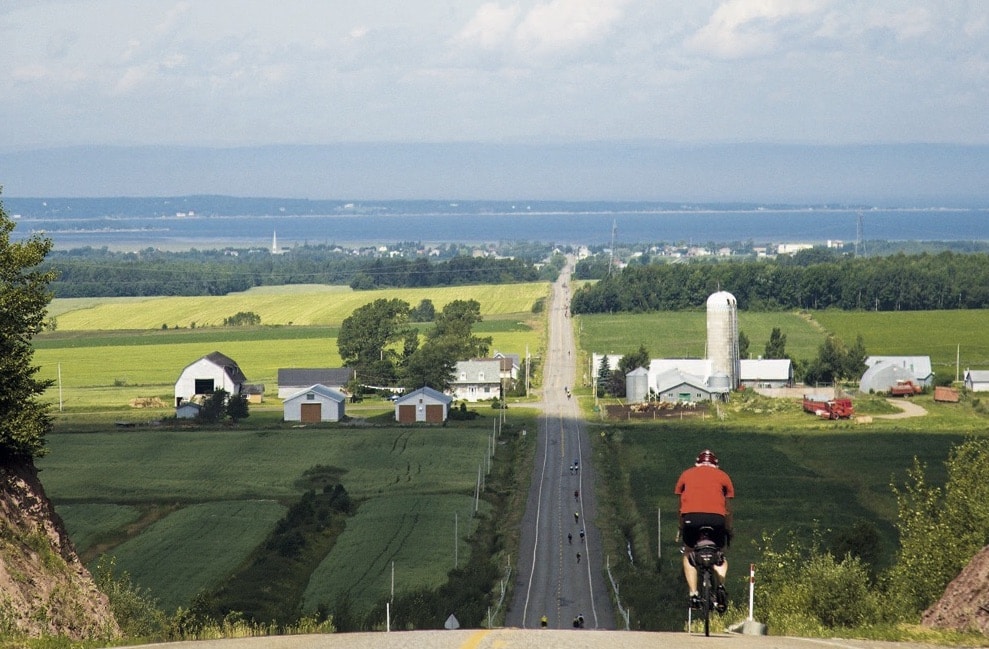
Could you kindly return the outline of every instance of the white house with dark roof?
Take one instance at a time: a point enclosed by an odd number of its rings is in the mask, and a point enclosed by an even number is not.
[[[345,387],[355,376],[354,369],[344,367],[342,368],[278,368],[278,398],[282,399],[314,385],[321,385],[338,391],[347,394]]]
[[[433,423],[443,423],[448,417],[450,405],[453,400],[450,396],[428,387],[423,387],[403,395],[395,401],[395,420],[403,424],[410,424],[418,422]]]
[[[465,361],[458,361],[455,366],[453,379],[450,383],[449,392],[453,398],[470,402],[497,399],[501,397],[502,377],[502,361],[498,359],[472,359]]]
[[[315,384],[288,396],[283,403],[283,420],[307,423],[336,422],[344,418],[347,397],[341,392],[320,384]]]
[[[180,406],[183,402],[200,399],[218,390],[222,389],[232,396],[239,395],[247,379],[235,361],[219,352],[213,352],[188,365],[183,369],[174,386],[175,406]]]

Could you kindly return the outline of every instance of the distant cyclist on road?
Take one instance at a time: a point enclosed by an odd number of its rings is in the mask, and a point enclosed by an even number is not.
[[[721,551],[731,537],[731,526],[729,500],[734,498],[734,488],[729,475],[718,467],[719,461],[712,451],[705,449],[696,458],[695,466],[684,471],[676,482],[675,493],[680,496],[680,534],[683,541],[683,570],[689,589],[690,606],[697,608],[700,604],[697,569],[690,562],[692,549],[699,539],[699,532],[702,527],[712,527],[711,539]],[[722,556],[721,562],[714,567],[718,582],[716,593],[718,610],[723,612],[727,605],[727,597],[724,585],[728,568],[727,560]]]

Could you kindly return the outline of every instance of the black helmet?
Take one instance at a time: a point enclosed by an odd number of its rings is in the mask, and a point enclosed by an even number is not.
[[[705,449],[699,453],[696,460],[696,464],[707,464],[717,466],[719,462],[717,457],[710,449]]]

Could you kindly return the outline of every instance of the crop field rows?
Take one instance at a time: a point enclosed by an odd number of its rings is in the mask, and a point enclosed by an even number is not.
[[[218,583],[262,541],[285,511],[284,504],[302,495],[302,474],[315,465],[339,467],[344,487],[361,504],[332,553],[314,576],[307,599],[314,606],[345,591],[359,604],[369,604],[387,591],[392,560],[397,566],[400,590],[441,584],[454,561],[456,537],[463,560],[468,552],[466,540],[474,529],[473,492],[492,428],[489,419],[475,426],[432,428],[333,427],[253,431],[248,429],[187,432],[142,429],[99,433],[58,434],[50,438],[51,455],[39,461],[46,487],[80,551],[136,521],[142,507],[178,504],[177,508],[136,535],[109,549],[119,569],[128,571],[137,583],[150,588],[168,609],[187,604],[199,590]],[[360,584],[344,579],[360,571]]]

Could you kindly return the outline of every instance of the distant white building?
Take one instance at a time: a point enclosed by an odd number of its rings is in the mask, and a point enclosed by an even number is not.
[[[777,245],[777,254],[786,255],[791,255],[803,250],[813,249],[813,245],[808,243],[785,243]]]

